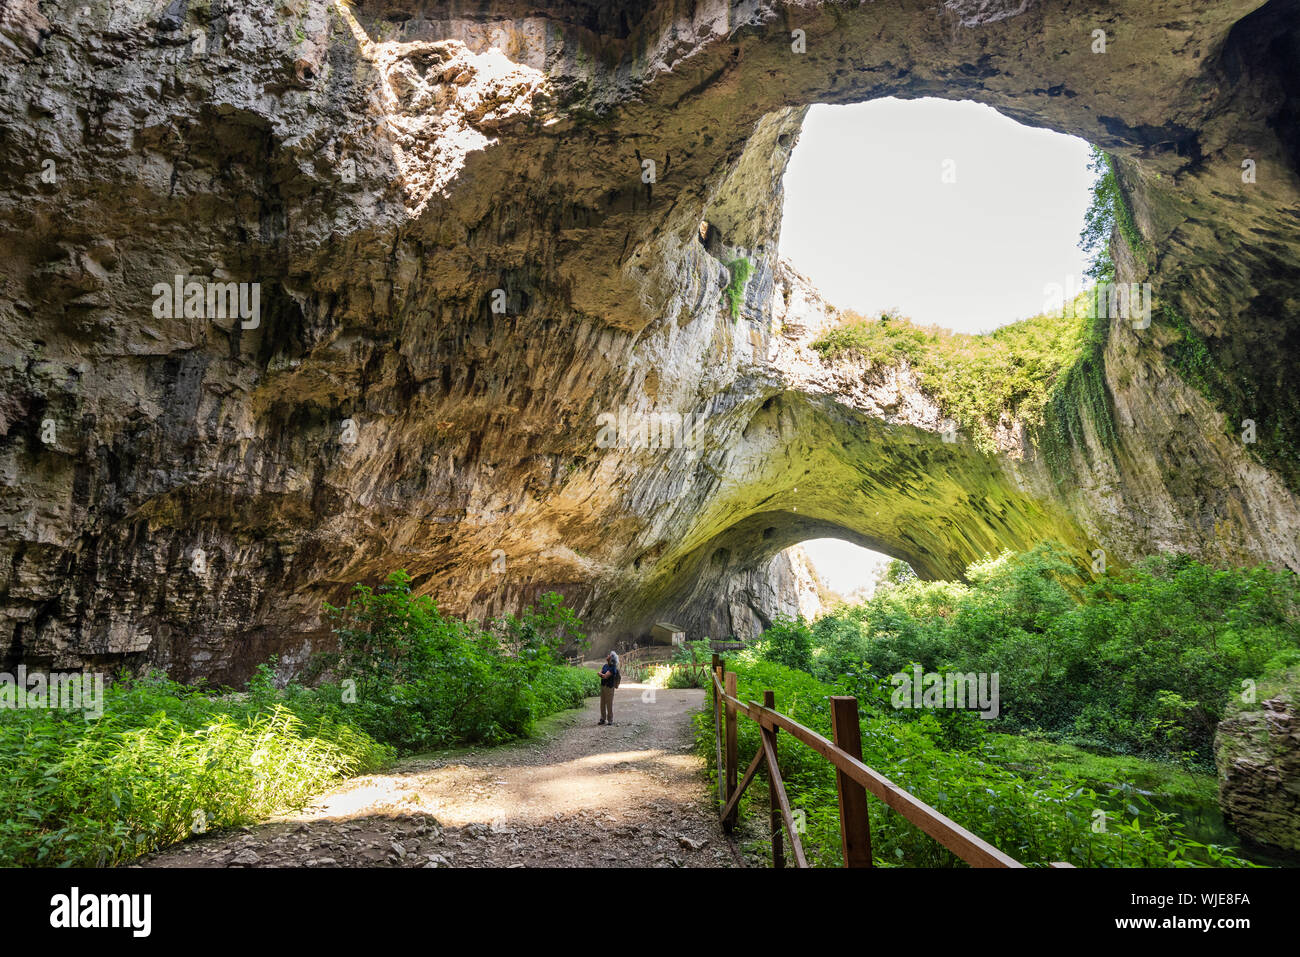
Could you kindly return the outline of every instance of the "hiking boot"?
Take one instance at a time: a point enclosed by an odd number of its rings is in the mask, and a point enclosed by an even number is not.
[[[599,726],[601,725],[605,725],[607,722],[602,719],[602,720],[598,721],[597,725]]]

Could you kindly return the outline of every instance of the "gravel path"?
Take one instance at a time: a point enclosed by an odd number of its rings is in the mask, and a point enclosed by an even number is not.
[[[717,867],[737,864],[719,828],[702,760],[692,753],[690,716],[704,704],[704,691],[651,689],[627,682],[616,693],[614,726],[597,726],[598,699],[551,719],[543,736],[499,748],[408,758],[386,773],[351,779],[300,811],[251,828],[200,837],[140,861],[144,867],[335,866],[437,867],[442,866]]]

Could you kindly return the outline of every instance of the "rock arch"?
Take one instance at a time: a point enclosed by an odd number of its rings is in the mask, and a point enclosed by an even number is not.
[[[1295,365],[1300,129],[1295,0],[1040,3],[957,0],[862,5],[754,3],[550,3],[546,13],[505,0],[447,13],[403,0],[338,5],[305,0],[271,9],[193,9],[178,24],[139,1],[76,20],[47,20],[30,1],[5,10],[2,160],[6,165],[0,328],[14,362],[3,369],[4,658],[64,665],[152,661],[182,678],[238,679],[273,652],[290,672],[323,639],[319,602],[399,565],[458,614],[498,612],[553,586],[569,594],[610,642],[658,613],[708,622],[713,583],[754,575],[755,560],[813,524],[879,542],[929,574],[951,574],[981,550],[1021,546],[1043,532],[1130,559],[1157,548],[1300,568]],[[1115,325],[1104,349],[1104,376],[1118,441],[1108,450],[1090,428],[1077,438],[1071,481],[1053,478],[1030,443],[1014,442],[995,457],[940,442],[934,405],[899,369],[888,382],[810,363],[806,347],[824,304],[778,261],[781,178],[807,103],[856,101],[884,95],[970,97],[1026,122],[1088,137],[1115,154],[1134,219],[1117,251],[1123,277],[1154,282],[1162,312],[1146,333]],[[151,284],[181,274],[261,283],[274,312],[260,328],[154,319],[148,307]],[[595,447],[596,418],[623,410],[701,415],[706,425],[698,447],[664,452]],[[737,321],[721,307],[727,257],[746,256],[754,267]],[[1258,448],[1244,448],[1232,426],[1246,416],[1265,425]],[[32,190],[33,156],[53,160],[59,179]],[[214,557],[209,578],[195,577],[186,556],[198,546]],[[184,43],[196,26],[212,37],[202,57]],[[697,240],[701,219],[717,230],[715,255]],[[43,419],[57,420],[59,440],[40,441]],[[343,419],[357,425],[356,443],[339,441]],[[1095,29],[1110,37],[1106,54],[1092,52]],[[1249,188],[1240,175],[1248,157],[1259,173]],[[722,547],[727,561],[692,572]]]

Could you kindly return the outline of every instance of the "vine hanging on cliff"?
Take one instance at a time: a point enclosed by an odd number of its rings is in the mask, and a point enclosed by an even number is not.
[[[731,279],[728,284],[723,290],[723,294],[733,321],[738,320],[745,286],[753,270],[752,264],[747,258],[742,257],[725,262]]]

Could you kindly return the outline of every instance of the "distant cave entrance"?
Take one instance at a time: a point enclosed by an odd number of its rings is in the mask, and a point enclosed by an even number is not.
[[[817,606],[814,613],[804,617],[814,617],[840,602],[854,603],[871,597],[879,584],[890,571],[891,565],[901,566],[910,575],[916,575],[909,565],[883,552],[873,550],[840,538],[819,538],[804,541],[785,550],[784,555],[794,569],[807,567],[811,573],[816,602],[800,596],[801,611]]]

